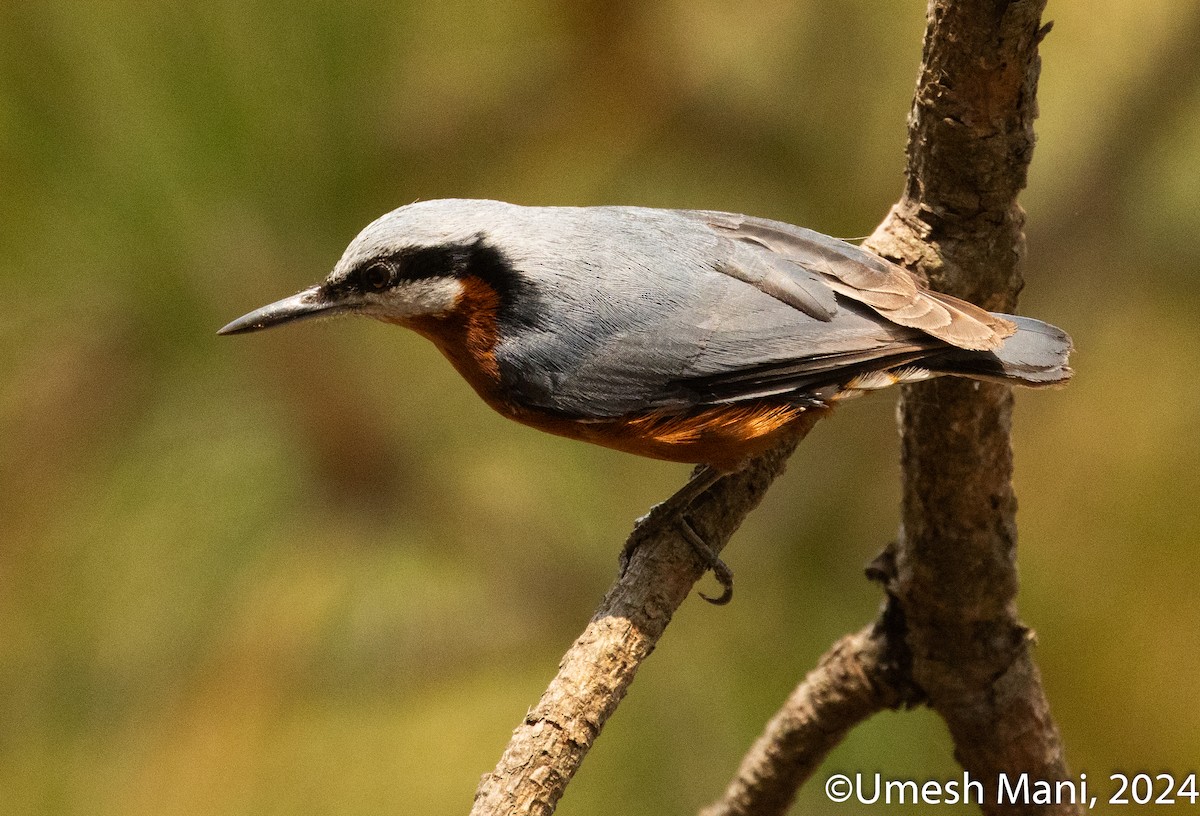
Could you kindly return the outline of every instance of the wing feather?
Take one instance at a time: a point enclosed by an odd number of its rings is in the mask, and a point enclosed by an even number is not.
[[[726,259],[716,263],[715,267],[718,271],[750,284],[785,303],[823,322],[831,320],[837,310],[834,290],[812,272],[782,256],[766,253],[749,251],[727,240],[724,244]]]
[[[778,222],[735,214],[704,211],[693,211],[683,213],[705,223],[718,234],[764,254],[775,256],[791,263],[790,267],[821,278],[828,290],[868,305],[881,316],[900,325],[918,329],[959,348],[971,350],[995,350],[1017,329],[1013,323],[965,301],[927,289],[907,270],[858,246],[806,229]],[[775,262],[773,268],[786,272],[789,266]]]

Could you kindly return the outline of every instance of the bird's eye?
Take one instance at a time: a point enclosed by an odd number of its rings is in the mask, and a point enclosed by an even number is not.
[[[382,263],[375,263],[363,270],[359,277],[361,288],[365,291],[381,291],[389,287],[392,282],[392,271],[388,266]]]

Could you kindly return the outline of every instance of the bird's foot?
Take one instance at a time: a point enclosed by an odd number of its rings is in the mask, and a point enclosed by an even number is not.
[[[638,518],[619,558],[620,575],[624,575],[637,548],[662,525],[676,524],[683,537],[698,555],[707,570],[711,571],[724,590],[717,596],[709,596],[700,591],[701,597],[715,605],[725,605],[733,598],[733,572],[696,530],[685,515],[694,500],[705,490],[721,478],[721,474],[709,468],[700,468],[682,489],[666,500],[652,507],[647,514]]]
[[[710,596],[701,591],[697,593],[704,599],[711,604],[719,606],[728,604],[732,600],[733,594],[733,572],[703,538],[696,531],[687,518],[681,515],[678,519],[678,524],[686,539],[705,564],[707,568],[722,587],[722,593],[717,596]]]
[[[702,591],[698,593],[705,600],[714,605],[726,605],[733,597],[733,572],[701,536],[683,513],[676,513],[673,518],[661,517],[657,512],[662,505],[655,506],[650,513],[637,519],[634,529],[626,542],[619,559],[619,575],[624,575],[635,552],[647,536],[651,535],[658,523],[675,523],[685,539],[700,558],[706,569],[712,572],[714,577],[722,587],[721,595],[709,596]]]

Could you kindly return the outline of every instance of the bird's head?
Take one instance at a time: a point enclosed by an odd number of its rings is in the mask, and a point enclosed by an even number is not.
[[[323,282],[251,312],[227,324],[217,332],[224,335],[255,331],[302,319],[331,317],[344,314],[356,314],[401,324],[418,319],[443,316],[452,312],[462,299],[467,276],[484,277],[498,265],[505,265],[504,258],[487,241],[488,228],[507,205],[498,202],[453,200],[419,202],[396,210],[372,222],[350,243],[339,262]]]

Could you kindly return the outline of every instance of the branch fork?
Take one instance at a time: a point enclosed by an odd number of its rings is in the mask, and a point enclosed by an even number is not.
[[[886,598],[877,620],[837,641],[792,693],[749,752],[722,797],[700,816],[768,816],[785,813],[796,791],[851,728],[877,711],[927,703],[945,720],[962,767],[977,780],[1022,773],[1047,781],[1071,779],[1031,652],[1031,631],[1017,619],[1016,529],[1010,444],[1012,396],[1007,387],[944,379],[902,387],[900,410],[903,486],[901,535],[867,571],[885,586]],[[1018,262],[1024,251],[1023,214],[1017,202],[1033,151],[1039,59],[1036,47],[1049,29],[1040,22],[1045,0],[929,0],[923,59],[909,121],[907,185],[903,196],[865,246],[924,275],[932,287],[993,310],[1011,311],[1022,285]],[[563,658],[558,674],[514,734],[496,769],[481,780],[471,814],[550,814],[594,741],[678,608],[711,562],[703,563],[677,525],[657,525],[644,536],[586,628]],[[689,506],[688,518],[716,554],[759,501],[808,427],[708,489]],[[1083,814],[1082,805],[999,804],[989,800],[982,805],[986,814]]]

